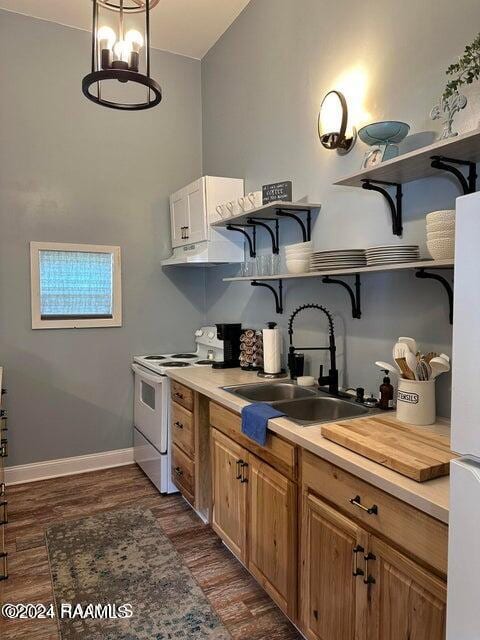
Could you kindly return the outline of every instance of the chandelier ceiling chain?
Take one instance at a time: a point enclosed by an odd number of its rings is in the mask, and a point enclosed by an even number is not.
[[[93,7],[91,53],[91,71],[82,80],[82,91],[88,99],[105,107],[131,111],[149,109],[159,104],[162,99],[162,91],[160,85],[150,76],[150,11],[158,4],[159,0],[92,0]],[[102,97],[103,84],[114,79],[123,84],[132,83],[145,87],[148,92],[145,102],[126,102]],[[145,15],[143,36],[137,29],[125,30],[125,22],[131,14],[141,14]],[[99,26],[99,7],[117,15],[117,31],[106,25]],[[143,61],[141,57],[142,48],[145,54]],[[139,71],[143,64],[144,72]]]

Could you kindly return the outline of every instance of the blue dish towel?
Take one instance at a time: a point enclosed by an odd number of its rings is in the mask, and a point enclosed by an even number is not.
[[[274,408],[268,404],[263,402],[249,404],[243,408],[241,413],[242,421],[241,432],[262,446],[266,445],[268,419],[285,416],[286,414]]]

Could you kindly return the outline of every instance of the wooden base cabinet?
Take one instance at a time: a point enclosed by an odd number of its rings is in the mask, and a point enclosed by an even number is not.
[[[297,549],[296,485],[267,464],[250,454],[248,458],[249,462],[248,475],[248,568],[275,602],[293,619],[296,613]]]
[[[386,543],[378,539],[338,511],[307,491],[303,498],[301,549],[301,624],[306,637],[312,640],[445,640],[446,583]]]
[[[212,527],[230,549],[245,565],[283,611],[293,619],[296,611],[296,576],[297,568],[296,555],[297,551],[296,530],[297,525],[296,506],[296,484],[216,429],[211,428],[212,469],[213,482],[212,487],[213,502]]]
[[[362,578],[363,556],[368,543],[368,536],[362,529],[312,494],[306,493],[303,499],[301,556],[302,577],[301,582],[301,614],[303,631],[308,638],[314,640],[365,640],[365,631],[366,594],[364,589],[357,589],[358,581]]]
[[[447,590],[446,583],[385,543],[372,536],[369,545],[369,551],[374,559],[369,562],[369,576],[375,582],[370,585],[370,604],[367,622],[369,633],[369,640],[444,640],[446,633],[446,602]]]
[[[246,451],[219,431],[211,429],[212,470],[213,478],[212,492],[213,496],[212,521],[212,527],[233,553],[244,563],[246,562],[246,539],[247,525],[246,521],[247,485],[244,474],[246,461]]]

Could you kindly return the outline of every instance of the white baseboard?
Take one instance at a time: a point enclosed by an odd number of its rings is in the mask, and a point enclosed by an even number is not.
[[[12,485],[36,481],[77,474],[132,464],[134,462],[133,453],[133,448],[124,449],[67,458],[34,463],[30,464],[6,467],[5,472],[5,480],[7,485]]]

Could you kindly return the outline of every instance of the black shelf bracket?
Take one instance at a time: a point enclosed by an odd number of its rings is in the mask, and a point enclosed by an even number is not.
[[[401,236],[403,232],[402,207],[402,185],[398,183],[369,179],[362,179],[362,187],[363,189],[375,191],[383,195],[387,201],[391,211],[392,221],[392,230],[394,235]],[[387,190],[383,188],[385,186],[396,188],[395,201]]]
[[[271,241],[272,245],[272,253],[278,255],[279,253],[279,219],[273,220],[275,226],[274,230],[266,223],[267,221],[272,222],[272,219],[260,218],[248,218],[247,221],[248,224],[255,227],[258,226],[263,228],[267,231],[270,236]]]
[[[326,284],[336,284],[341,286],[346,289],[350,297],[352,310],[352,317],[355,319],[361,319],[361,293],[360,295],[361,285],[360,278],[359,274],[355,274],[355,285],[354,283],[355,292],[349,284],[341,280],[327,276],[323,277],[322,282]]]
[[[311,210],[306,208],[305,210],[299,209],[292,210],[287,207],[283,208],[284,207],[276,209],[276,215],[280,217],[285,217],[290,218],[296,221],[299,225],[301,229],[302,233],[303,242],[311,241]],[[300,217],[292,211],[306,213],[306,225]]]
[[[450,324],[453,324],[453,289],[451,283],[442,276],[438,274],[427,271],[423,268],[416,271],[416,277],[422,279],[432,279],[440,282],[445,289],[447,293],[449,306],[449,320]]]
[[[278,294],[273,286],[264,282],[260,282],[256,280],[251,281],[251,286],[258,287],[262,287],[266,288],[270,290],[274,296],[275,300],[276,314],[283,314],[283,282],[280,278],[278,281]]]
[[[238,225],[228,224],[226,227],[227,230],[234,231],[241,233],[247,240],[249,248],[250,257],[255,258],[256,256],[256,227],[253,225]],[[252,238],[245,229],[247,228],[252,228]]]
[[[459,181],[462,189],[465,195],[473,193],[476,191],[476,184],[477,178],[476,167],[476,163],[469,161],[460,160],[441,156],[431,156],[431,167],[435,169],[446,171],[452,173]],[[468,167],[468,177],[466,178],[461,171],[454,166],[450,165],[458,165]]]

